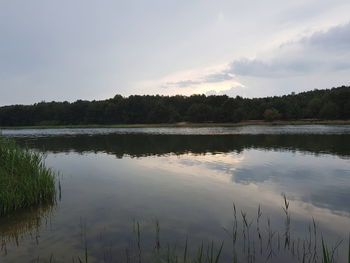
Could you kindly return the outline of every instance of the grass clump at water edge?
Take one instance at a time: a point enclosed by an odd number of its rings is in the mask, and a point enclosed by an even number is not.
[[[18,147],[15,142],[0,137],[0,216],[3,216],[16,210],[47,202],[53,202],[55,199],[55,174],[45,166],[43,155],[39,153]]]

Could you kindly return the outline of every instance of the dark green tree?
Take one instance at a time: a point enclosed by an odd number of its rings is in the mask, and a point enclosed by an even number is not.
[[[265,110],[263,115],[265,120],[268,121],[272,121],[277,120],[281,118],[281,115],[278,110],[274,108],[270,108]]]
[[[332,102],[326,102],[323,106],[320,111],[320,117],[324,119],[336,119],[338,115],[338,108],[336,104]]]

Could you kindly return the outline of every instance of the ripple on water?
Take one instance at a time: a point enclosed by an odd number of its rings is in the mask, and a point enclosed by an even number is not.
[[[2,131],[2,134],[7,137],[39,137],[67,135],[91,135],[114,134],[143,134],[176,135],[222,135],[249,134],[253,135],[262,134],[350,134],[350,125],[281,125],[277,126],[263,125],[249,125],[251,126],[229,127],[175,127],[153,128],[74,128],[52,129],[7,129]]]

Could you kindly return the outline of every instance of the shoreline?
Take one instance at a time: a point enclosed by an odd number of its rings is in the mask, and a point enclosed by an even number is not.
[[[284,121],[277,121],[269,122],[268,121],[256,121],[246,121],[235,123],[192,123],[188,122],[174,123],[150,124],[97,124],[75,125],[46,125],[24,126],[8,126],[0,127],[0,129],[8,130],[25,129],[72,129],[95,128],[163,128],[202,127],[235,127],[256,125],[267,126],[299,125],[350,125],[350,120],[306,120]]]

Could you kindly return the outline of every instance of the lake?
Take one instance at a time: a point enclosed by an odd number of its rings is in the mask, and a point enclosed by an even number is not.
[[[300,126],[252,126],[219,128],[178,128],[90,129],[2,130],[3,136],[14,139],[21,145],[46,154],[46,164],[59,174],[57,186],[57,202],[25,210],[0,219],[0,262],[79,262],[79,257],[84,263],[87,256],[89,262],[141,262],[153,262],[157,255],[166,256],[178,253],[180,263],[187,257],[193,257],[199,253],[203,244],[203,258],[210,258],[213,249],[214,259],[222,247],[219,262],[231,262],[235,254],[241,262],[321,262],[321,242],[322,236],[329,249],[336,247],[334,255],[339,262],[347,261],[350,227],[350,126],[320,125],[304,125]]]

